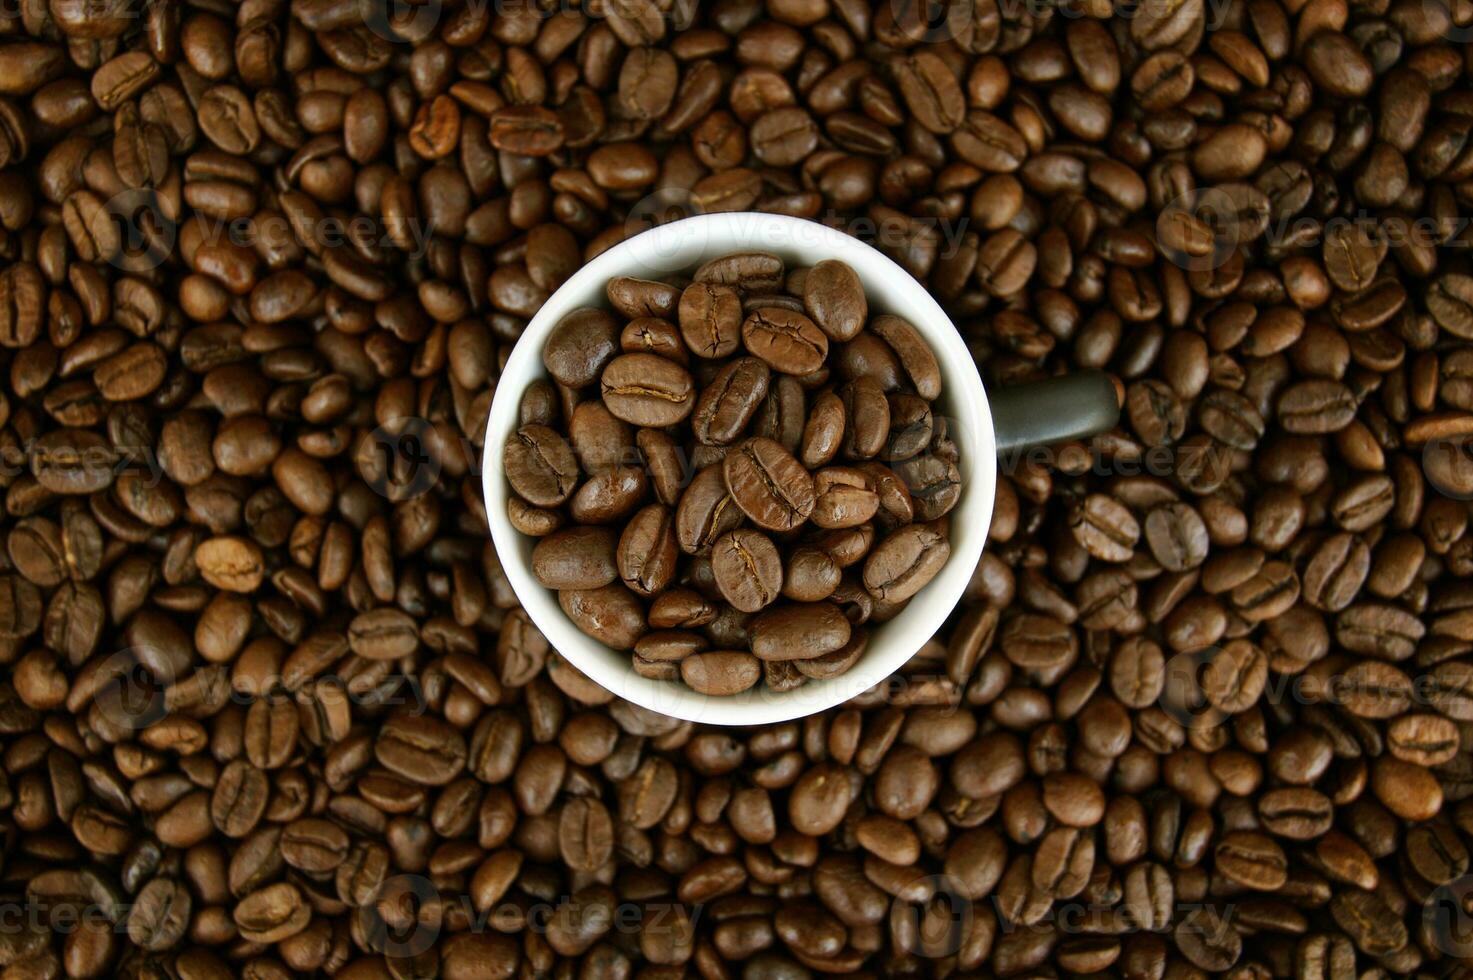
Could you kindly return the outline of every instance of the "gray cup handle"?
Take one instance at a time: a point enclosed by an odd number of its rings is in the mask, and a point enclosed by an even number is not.
[[[1115,386],[1105,373],[1095,370],[1074,372],[1040,381],[993,390],[988,393],[995,433],[996,449],[999,455],[1033,446],[1087,437],[1108,430],[1116,425],[1120,412]]]

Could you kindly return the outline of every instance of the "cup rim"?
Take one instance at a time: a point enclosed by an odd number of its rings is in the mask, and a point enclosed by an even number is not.
[[[618,243],[587,262],[549,296],[524,329],[502,371],[489,410],[482,455],[482,490],[491,537],[503,570],[526,613],[556,653],[612,695],[661,714],[701,724],[748,726],[796,719],[842,704],[892,677],[933,637],[960,601],[984,549],[993,509],[997,471],[993,417],[975,361],[956,327],[925,287],[880,250],[829,225],[783,215],[734,212],[693,216],[657,226]],[[848,672],[827,680],[811,680],[790,692],[773,692],[763,684],[730,698],[700,694],[678,681],[658,681],[635,674],[630,651],[613,651],[580,631],[561,609],[555,594],[532,576],[528,555],[534,540],[511,526],[506,509],[510,489],[501,462],[506,442],[517,427],[520,400],[529,381],[547,375],[540,353],[551,330],[571,310],[590,305],[606,306],[605,283],[620,274],[648,278],[692,269],[705,259],[742,250],[772,251],[810,266],[824,259],[840,259],[854,268],[864,282],[872,313],[897,313],[913,324],[935,351],[945,379],[942,398],[961,451],[962,496],[952,511],[951,555],[942,570],[895,619],[872,629],[870,648]],[[896,298],[875,303],[877,292]]]

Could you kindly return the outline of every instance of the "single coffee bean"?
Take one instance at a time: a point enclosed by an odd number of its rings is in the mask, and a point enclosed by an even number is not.
[[[681,496],[676,511],[676,534],[681,550],[689,554],[704,554],[717,538],[741,524],[743,520],[743,513],[728,490],[723,467],[714,465],[700,471]]]
[[[851,267],[844,263],[832,260],[824,260],[815,264],[805,275],[802,296],[805,309],[812,320],[831,341],[848,341],[858,334],[868,317],[868,306],[862,283]]]
[[[746,316],[741,327],[742,342],[745,348],[776,371],[799,376],[811,374],[822,366],[828,354],[828,337],[804,314],[773,307],[758,309]]]
[[[934,353],[918,331],[909,321],[895,315],[884,315],[874,318],[869,328],[892,348],[916,392],[923,399],[931,402],[941,395],[942,383],[940,369]]]
[[[850,623],[832,603],[821,602],[788,604],[763,613],[754,619],[751,627],[752,653],[766,661],[807,659],[823,656],[841,649],[849,642],[851,635]]]
[[[254,942],[273,943],[295,936],[306,928],[311,918],[311,909],[297,887],[289,882],[277,882],[244,896],[233,909],[232,918],[242,937]]]
[[[398,714],[391,716],[380,731],[374,746],[375,756],[381,765],[413,784],[443,786],[456,777],[465,766],[467,755],[465,740],[460,733],[444,722],[432,716]]]
[[[632,319],[643,317],[674,319],[682,292],[669,284],[627,276],[617,276],[609,281],[606,291],[609,301],[619,313]]]
[[[681,334],[686,344],[696,356],[712,359],[723,358],[733,353],[741,342],[741,331],[743,316],[741,299],[733,288],[716,283],[699,281],[687,287],[681,294],[678,309],[678,318]]]
[[[127,933],[129,941],[142,948],[156,952],[174,947],[183,939],[191,920],[192,900],[189,889],[176,880],[160,877],[149,881],[139,893],[127,920]]]
[[[637,353],[619,355],[604,368],[600,380],[601,392],[606,406],[618,418],[635,425],[657,427],[676,424],[689,416],[695,404],[695,389],[690,375],[677,363],[651,354]]]
[[[679,553],[675,518],[669,508],[661,504],[649,504],[631,517],[614,548],[615,564],[618,576],[630,589],[641,595],[655,595],[663,592],[674,580],[677,573]]]
[[[563,590],[558,593],[559,604],[572,621],[585,633],[609,647],[622,650],[631,648],[645,629],[643,608],[636,595],[620,583],[614,583],[596,589],[586,590]]]
[[[611,583],[620,576],[615,560],[616,538],[613,529],[603,527],[577,526],[551,534],[539,540],[532,553],[532,569],[539,582],[550,589],[595,589]]]
[[[1216,869],[1231,880],[1255,891],[1277,891],[1288,879],[1288,861],[1279,845],[1266,835],[1250,832],[1234,832],[1223,836],[1215,846],[1213,859]]]
[[[842,400],[831,392],[825,392],[814,401],[803,429],[800,458],[806,468],[815,469],[832,461],[840,450],[844,436],[846,414]]]
[[[543,425],[526,425],[519,429],[514,437],[508,441],[503,460],[505,471],[513,489],[528,502],[541,507],[554,507],[563,503],[572,493],[577,480],[578,466],[570,446],[558,433]]]
[[[736,287],[752,292],[764,290],[775,290],[781,286],[785,266],[778,256],[763,252],[739,252],[711,259],[696,269],[692,277],[696,283],[713,283]]]
[[[865,563],[863,577],[865,588],[878,599],[891,602],[900,602],[912,597],[934,578],[950,555],[950,545],[946,538],[927,526],[912,524],[897,530],[879,542]]]
[[[732,500],[747,517],[763,528],[774,531],[788,531],[802,524],[812,513],[815,503],[813,480],[793,456],[779,444],[768,438],[758,437],[744,442],[727,455],[723,463],[723,475]]]
[[[710,651],[691,655],[680,661],[680,676],[686,685],[699,693],[717,696],[727,696],[739,693],[753,687],[761,678],[761,660],[746,651]]]
[[[700,634],[683,630],[658,630],[644,634],[634,646],[637,656],[649,661],[679,661],[692,654],[705,649],[709,645],[706,639]]]
[[[862,376],[841,387],[839,394],[844,411],[843,450],[846,456],[857,459],[870,459],[880,454],[888,438],[891,424],[889,403],[879,383],[869,376]]]
[[[713,543],[711,551],[711,564],[715,582],[721,594],[734,608],[743,612],[757,612],[778,598],[783,586],[783,569],[781,557],[769,538],[757,531],[741,529],[724,534]]]
[[[955,462],[948,458],[926,454],[898,462],[892,467],[911,493],[916,520],[934,521],[948,514],[960,498],[962,487],[960,471]]]
[[[692,428],[698,441],[703,444],[725,446],[737,441],[746,429],[767,396],[770,374],[767,364],[757,358],[745,357],[729,362],[702,392],[692,415]]]

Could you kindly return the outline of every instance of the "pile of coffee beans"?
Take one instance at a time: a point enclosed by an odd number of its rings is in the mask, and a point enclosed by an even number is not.
[[[746,251],[711,259],[683,283],[618,276],[606,288],[614,311],[578,308],[556,324],[541,353],[549,375],[522,394],[519,428],[507,443],[502,464],[513,490],[508,517],[519,531],[538,537],[531,569],[581,631],[616,650],[632,650],[635,672],[653,679],[680,680],[703,695],[736,695],[760,682],[776,693],[846,672],[868,649],[867,623],[892,619],[940,570],[950,556],[947,516],[963,490],[957,450],[931,405],[942,393],[940,368],[932,350],[911,322],[889,313],[871,317],[859,275],[837,259],[789,270],[776,254]]]
[[[1455,976],[1468,968],[1473,827],[1473,252],[1473,92],[1467,4],[1450,0],[774,0],[382,3],[377,0],[22,0],[0,9],[0,966],[8,977],[734,977],[1381,978]],[[926,284],[958,325],[993,387],[1098,366],[1125,386],[1122,424],[1088,443],[1003,460],[989,547],[953,620],[889,683],[819,717],[751,730],[694,727],[615,701],[558,657],[521,611],[488,538],[480,486],[482,433],[502,361],[544,299],[591,255],[668,216],[733,208],[781,212],[828,223],[874,243]]]

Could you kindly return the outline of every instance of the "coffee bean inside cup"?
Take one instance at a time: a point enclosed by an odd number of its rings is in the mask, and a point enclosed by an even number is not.
[[[508,514],[520,532],[537,537],[531,570],[583,633],[628,655],[640,676],[679,682],[707,695],[734,695],[762,683],[783,690],[844,673],[867,651],[869,627],[895,617],[937,575],[950,556],[949,514],[963,492],[959,454],[936,403],[943,393],[937,357],[915,326],[898,314],[870,310],[860,277],[836,259],[790,270],[777,255],[750,251],[713,258],[683,277],[657,282],[617,276],[606,287],[609,309],[581,308],[562,317],[543,346],[542,360],[555,391],[541,380],[528,387],[501,460],[512,491]],[[701,607],[699,624],[669,609]]]

